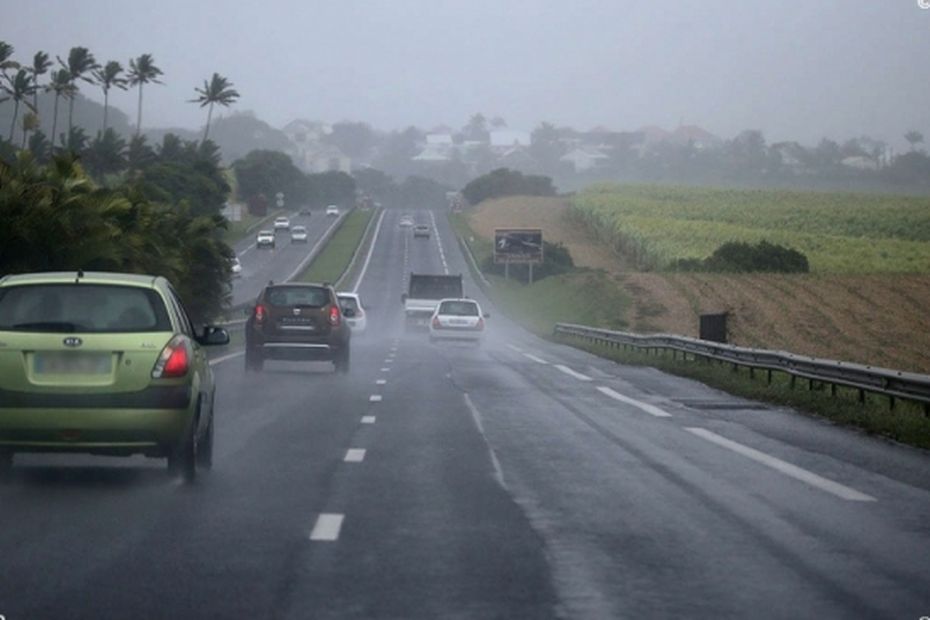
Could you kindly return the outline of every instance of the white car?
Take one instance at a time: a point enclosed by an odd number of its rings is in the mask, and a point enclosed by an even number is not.
[[[326,216],[338,216],[340,212],[339,213],[339,208],[335,205],[328,205],[325,212]]]
[[[241,276],[242,268],[241,262],[238,257],[235,256],[230,259],[230,266],[233,277],[237,277]]]
[[[288,217],[284,216],[280,216],[275,218],[274,223],[274,231],[283,230],[290,230],[290,221]]]
[[[439,340],[460,340],[473,342],[478,344],[482,341],[485,329],[485,319],[490,316],[482,312],[480,305],[473,299],[455,299],[449,298],[440,300],[431,318],[429,327],[430,341],[435,342]]]
[[[256,246],[260,248],[263,247],[268,247],[275,248],[275,235],[273,231],[267,230],[262,230],[257,234],[256,241]]]
[[[308,235],[306,227],[301,225],[296,225],[291,230],[291,239],[292,243],[307,243],[308,239]]]
[[[408,215],[403,215],[399,222],[399,226],[403,228],[409,228],[414,226],[414,222],[412,217]]]
[[[353,333],[360,333],[364,331],[367,325],[366,311],[363,306],[359,295],[354,293],[347,293],[339,292],[337,295],[345,319],[350,328]]]
[[[418,225],[414,227],[413,236],[415,238],[421,237],[424,238],[430,238],[430,227],[427,225]]]

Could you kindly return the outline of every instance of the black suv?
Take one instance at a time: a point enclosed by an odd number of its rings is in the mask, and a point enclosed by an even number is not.
[[[332,360],[337,372],[348,373],[350,364],[350,327],[344,319],[354,316],[352,309],[341,309],[335,290],[327,284],[289,283],[267,285],[259,296],[246,324],[246,344],[245,365],[247,370],[262,370],[265,359],[292,360]]]

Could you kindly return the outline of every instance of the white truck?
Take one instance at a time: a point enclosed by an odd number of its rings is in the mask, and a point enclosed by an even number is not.
[[[447,298],[464,298],[462,274],[450,275],[418,274],[410,273],[407,292],[401,295],[405,311],[405,326],[408,331],[416,329],[428,329],[430,319],[438,304],[439,300]]]

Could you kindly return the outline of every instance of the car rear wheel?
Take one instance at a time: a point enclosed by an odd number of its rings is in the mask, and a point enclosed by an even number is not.
[[[342,374],[348,374],[350,369],[350,350],[347,348],[334,359],[335,372]]]
[[[207,429],[199,441],[196,451],[197,466],[206,471],[212,470],[213,458],[214,432],[214,418],[211,414],[211,418]]]
[[[173,475],[181,475],[185,482],[193,482],[196,478],[198,457],[197,454],[198,442],[193,438],[193,431],[189,436],[184,439],[180,445],[176,447],[172,453],[168,456],[168,470]]]
[[[259,371],[263,370],[264,359],[260,352],[246,348],[245,357],[245,368],[249,371]]]

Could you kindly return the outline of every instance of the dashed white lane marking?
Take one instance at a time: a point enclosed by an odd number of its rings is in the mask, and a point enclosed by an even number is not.
[[[217,358],[209,361],[209,365],[214,366],[225,361],[244,355],[244,351],[240,351],[232,353]]]
[[[512,344],[508,344],[507,346],[516,352],[521,353],[523,353],[522,349]]]
[[[394,360],[391,358],[386,358],[383,363],[385,364],[389,364],[393,363]]]
[[[491,445],[486,435],[483,425],[480,413],[471,400],[469,394],[465,393],[464,398],[466,404],[472,416],[473,420],[487,447],[494,472],[493,476],[495,480],[500,486],[506,490],[507,486],[503,476],[503,472],[495,451]]]
[[[390,372],[390,368],[386,367],[382,367],[380,370],[380,371],[385,373]]]
[[[549,363],[545,360],[532,354],[523,352],[525,353],[522,353],[525,357],[537,363],[542,364],[547,364]]]
[[[568,367],[557,363],[554,367],[562,372],[579,380],[587,382],[592,380],[592,378],[583,374],[579,373]]]
[[[371,246],[369,247],[367,256],[359,275],[352,289],[353,294],[357,292],[366,273],[377,243],[386,211],[382,210],[381,214],[372,239]]]
[[[447,276],[449,274],[449,270],[440,235],[437,226],[434,212],[430,209],[429,213],[435,238],[437,243],[440,257],[444,272]]]
[[[366,451],[365,449],[348,449],[344,458],[344,461],[347,462],[358,463],[363,461],[365,457]]]
[[[321,513],[318,518],[309,537],[311,541],[334,541],[338,540],[345,515],[336,513]]]
[[[600,386],[596,389],[602,393],[609,397],[621,402],[631,405],[647,413],[656,417],[671,417],[671,415],[662,409],[651,404],[640,401],[623,395],[615,391],[608,387]]]
[[[382,400],[382,396],[380,395],[370,395],[369,400],[371,402],[381,402]]]
[[[877,500],[873,497],[846,486],[825,478],[753,448],[738,443],[705,429],[696,427],[685,427],[686,430],[697,436],[749,458],[791,477],[848,501],[855,501],[868,502]]]
[[[386,380],[384,379],[379,379],[375,381],[376,385],[384,385],[386,384]]]
[[[361,418],[361,423],[366,424],[374,424],[376,420],[376,416],[374,416],[366,415]]]

